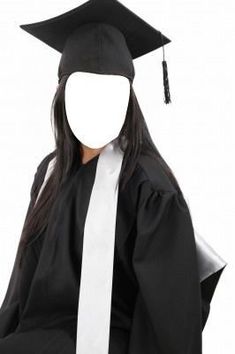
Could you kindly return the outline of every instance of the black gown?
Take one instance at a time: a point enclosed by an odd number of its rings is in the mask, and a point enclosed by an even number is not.
[[[173,185],[158,161],[145,155],[141,155],[135,170],[124,191],[119,193],[117,214],[113,279],[109,354],[200,354],[202,345],[202,329],[209,313],[209,303],[202,301],[193,226],[188,207],[183,196]],[[84,164],[78,164],[73,174],[65,181],[56,198],[50,213],[47,227],[28,245],[21,272],[14,265],[6,294],[0,310],[0,354],[75,354],[76,342],[76,327],[84,225],[99,154]],[[42,160],[37,169],[31,189],[31,198],[28,210],[32,208],[43,180],[49,161],[55,156],[51,152]]]

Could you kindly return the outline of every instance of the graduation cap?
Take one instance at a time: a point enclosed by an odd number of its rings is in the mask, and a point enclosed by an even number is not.
[[[172,41],[134,13],[117,0],[90,0],[75,8],[58,16],[39,22],[28,24],[20,25],[20,27],[62,54],[58,70],[59,82],[63,75],[78,71],[82,71],[107,74],[121,75],[125,76],[132,82],[135,76],[135,72],[132,60],[158,48],[162,47],[163,51],[163,59],[162,63],[163,71],[163,79],[165,99],[166,104],[171,102],[169,87],[167,67],[164,51],[164,45]]]

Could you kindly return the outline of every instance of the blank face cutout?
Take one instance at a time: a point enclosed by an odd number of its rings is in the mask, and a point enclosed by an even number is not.
[[[112,75],[83,72],[74,72],[69,77],[66,84],[65,93],[65,106],[68,122],[73,133],[82,144],[94,149],[101,148],[117,137],[124,123],[126,116],[130,93],[130,84],[128,78],[120,75]]]

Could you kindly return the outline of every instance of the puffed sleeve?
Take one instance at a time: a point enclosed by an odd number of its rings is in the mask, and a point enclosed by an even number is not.
[[[139,199],[137,217],[137,233],[135,246],[133,254],[133,265],[147,317],[153,332],[156,348],[156,353],[179,354],[200,354],[202,343],[202,324],[200,283],[197,262],[196,247],[191,217],[183,195],[176,191],[158,191],[147,182],[143,187]]]
[[[28,271],[24,271],[24,279],[21,279],[22,273],[22,269],[19,265],[19,243],[18,245],[14,262],[9,281],[5,295],[2,303],[0,309],[0,338],[2,338],[13,332],[18,324],[19,319],[20,307],[19,295],[20,291],[20,283],[24,286],[29,284],[36,266],[38,252],[39,242],[31,244],[33,246],[28,247],[25,256],[24,264],[27,264]],[[50,158],[52,153],[43,158],[37,167],[31,187],[30,192],[30,199],[26,213],[23,226],[25,224],[27,216],[33,207],[37,197],[37,194],[43,181],[43,177],[45,173],[47,164]],[[27,280],[25,278],[27,273]]]

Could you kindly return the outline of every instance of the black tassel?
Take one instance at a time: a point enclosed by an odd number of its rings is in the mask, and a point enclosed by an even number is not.
[[[164,59],[162,62],[163,70],[163,81],[164,87],[165,101],[163,101],[167,104],[171,102],[169,87],[168,74],[167,67],[167,63]]]
[[[165,56],[163,40],[162,35],[161,33],[162,42],[163,54],[162,68],[163,66],[163,78],[164,92],[165,98],[164,102],[167,104],[171,102],[170,92],[168,76],[167,61],[166,63]]]

